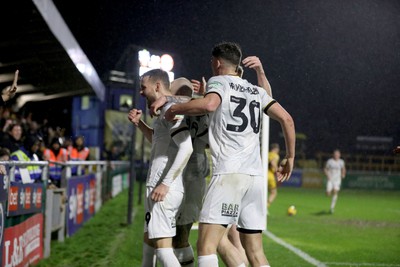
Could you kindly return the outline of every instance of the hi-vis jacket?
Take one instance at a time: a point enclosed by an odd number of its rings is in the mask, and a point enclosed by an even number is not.
[[[74,161],[84,161],[88,158],[90,150],[88,149],[90,148],[85,147],[81,150],[79,151],[76,147],[70,146],[68,147],[69,159],[69,160]],[[71,169],[72,176],[73,175],[77,174],[77,170],[78,168],[77,166],[72,166]]]
[[[48,161],[66,162],[68,159],[68,153],[66,149],[64,148],[60,148],[58,155],[55,155],[53,151],[50,149],[45,149],[43,156],[44,159]],[[62,165],[55,164],[50,162],[49,167],[49,177],[56,180],[60,180],[61,179],[62,169]]]
[[[12,160],[19,161],[37,161],[38,159],[34,157],[29,157],[24,149],[21,148],[10,155]],[[38,166],[30,165],[26,167],[29,173],[31,180],[39,180],[41,179],[42,169]],[[15,170],[15,181],[21,181],[20,167],[17,166]]]

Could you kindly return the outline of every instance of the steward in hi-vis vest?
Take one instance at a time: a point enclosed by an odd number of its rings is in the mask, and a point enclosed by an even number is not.
[[[23,142],[23,146],[20,147],[20,149],[11,153],[11,160],[18,161],[40,161],[36,153],[39,149],[40,141],[37,137],[33,135],[28,135],[30,136],[26,136]],[[41,182],[42,170],[40,166],[29,165],[25,168],[28,170],[30,176],[31,182]],[[21,181],[21,174],[20,169],[24,167],[16,167],[15,174],[15,181]]]
[[[49,161],[54,161],[64,163],[68,160],[68,153],[66,149],[61,147],[61,144],[59,138],[55,137],[52,141],[50,147],[50,148],[45,149],[43,155],[43,159]],[[50,163],[49,166],[49,174],[50,180],[56,184],[59,187],[60,183],[62,171],[63,166],[58,164]]]
[[[89,155],[89,148],[84,146],[84,137],[82,136],[77,136],[75,139],[73,146],[69,146],[68,149],[69,156],[69,160],[74,161],[84,161],[88,159]],[[76,166],[72,166],[71,169],[72,175],[76,175],[78,167]]]

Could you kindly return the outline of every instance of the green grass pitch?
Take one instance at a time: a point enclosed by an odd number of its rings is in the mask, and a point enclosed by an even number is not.
[[[352,191],[344,190],[340,192],[334,215],[328,213],[330,201],[324,194],[323,189],[304,189],[279,187],[277,200],[270,207],[268,219],[268,230],[283,241],[295,247],[326,266],[386,266],[391,267],[400,266],[400,192],[380,191]],[[141,248],[143,232],[143,206],[137,204],[137,196],[135,200],[135,217],[132,225],[126,226],[127,202],[127,192],[125,191],[114,199],[107,202],[98,214],[73,236],[62,243],[52,242],[51,258],[41,261],[38,266],[57,266],[61,267],[98,266],[116,267],[131,266],[140,266],[141,258]],[[291,251],[265,236],[264,241],[264,248],[271,266],[286,266],[290,267],[315,266]],[[298,213],[294,216],[288,216],[286,212],[289,205],[295,205]],[[195,241],[197,237],[197,231],[193,230],[191,236],[192,243],[195,249]]]

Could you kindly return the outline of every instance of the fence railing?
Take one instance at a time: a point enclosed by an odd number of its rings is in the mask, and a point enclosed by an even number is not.
[[[346,169],[352,171],[380,172],[393,173],[400,172],[400,157],[398,156],[377,155],[359,154],[346,154],[342,153],[342,157],[346,164]],[[318,167],[323,168],[326,160],[333,156],[331,153],[319,153],[316,155],[316,159]]]

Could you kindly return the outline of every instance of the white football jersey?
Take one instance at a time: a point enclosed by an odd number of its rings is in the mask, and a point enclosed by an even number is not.
[[[225,75],[213,77],[207,82],[207,94],[212,93],[217,93],[221,99],[221,104],[214,112],[210,114],[209,131],[209,140],[213,165],[213,175],[220,174],[237,173],[263,176],[263,171],[260,150],[260,138],[261,124],[263,111],[268,109],[275,101],[266,92],[263,88],[256,86],[237,76]]]
[[[331,158],[327,161],[326,166],[326,168],[328,172],[331,179],[336,179],[340,180],[341,178],[341,171],[345,166],[343,159],[340,159],[336,160],[332,158]]]
[[[180,117],[175,122],[170,122],[164,119],[165,112],[170,106],[172,103],[164,106],[161,110],[160,116],[157,117],[154,122],[153,127],[152,145],[149,170],[148,172],[146,186],[155,187],[162,182],[163,179],[168,172],[175,158],[178,151],[178,147],[172,139],[174,135],[184,130],[189,131],[188,127],[184,118]],[[180,173],[175,179],[170,188],[176,190],[183,192],[182,173]]]

